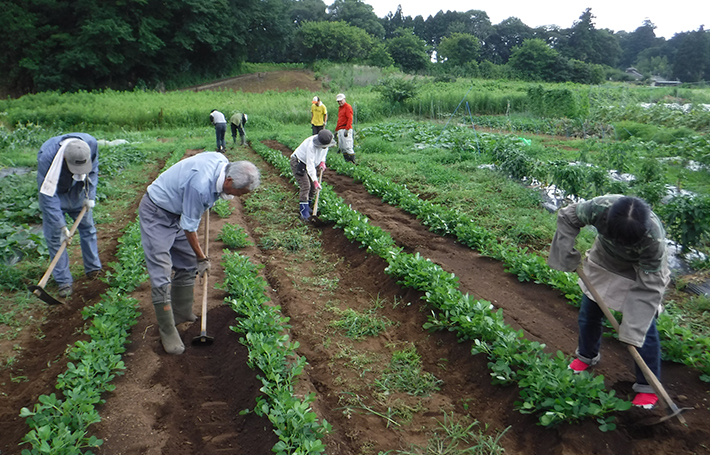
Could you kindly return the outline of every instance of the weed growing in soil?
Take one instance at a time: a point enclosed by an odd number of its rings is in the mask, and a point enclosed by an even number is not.
[[[343,331],[347,337],[357,340],[361,340],[369,336],[377,336],[391,326],[395,324],[388,319],[377,315],[377,309],[373,308],[363,312],[359,312],[351,308],[344,310],[333,308],[340,319],[333,321],[330,325]]]
[[[443,422],[438,420],[439,427],[435,430],[430,438],[426,447],[415,446],[406,451],[389,451],[381,454],[420,455],[497,455],[505,453],[504,448],[499,445],[500,438],[511,428],[507,428],[494,437],[486,434],[487,426],[481,429],[478,420],[471,421],[466,417],[456,419],[452,411],[451,416],[445,413]]]
[[[416,396],[427,396],[433,392],[440,390],[440,386],[443,385],[443,381],[437,378],[431,373],[422,371],[422,364],[421,359],[414,346],[409,346],[403,350],[394,352],[389,366],[375,383],[375,387],[386,393],[402,392]]]

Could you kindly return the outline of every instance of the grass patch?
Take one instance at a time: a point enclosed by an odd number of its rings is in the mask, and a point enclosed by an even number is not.
[[[495,436],[486,435],[487,427],[481,428],[477,420],[471,421],[468,417],[456,418],[452,411],[451,416],[445,413],[443,422],[438,420],[438,428],[432,432],[426,447],[413,446],[411,449],[403,451],[391,451],[386,453],[390,454],[411,455],[498,455],[506,452],[499,442],[510,426]]]
[[[375,381],[376,388],[383,392],[390,394],[397,392],[401,392],[416,396],[427,396],[434,392],[439,390],[443,382],[430,373],[422,371],[422,366],[421,359],[414,346],[409,346],[401,351],[396,351],[392,354],[392,358],[390,364],[383,373],[380,378]]]

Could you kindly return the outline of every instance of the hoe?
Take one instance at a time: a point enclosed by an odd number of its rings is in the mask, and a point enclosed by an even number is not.
[[[67,246],[70,240],[66,239],[62,244],[58,250],[45,273],[38,284],[36,285],[29,286],[28,289],[43,301],[50,305],[62,304],[62,302],[49,295],[44,288],[56,265]],[[78,227],[78,226],[87,210],[87,206],[84,206],[75,220],[70,231],[70,237],[73,236]]]
[[[675,417],[683,424],[687,425],[685,419],[681,414],[688,410],[695,409],[686,407],[680,408],[672,401],[667,392],[653,372],[652,372],[638,352],[635,346],[629,344],[627,347],[634,360],[641,370],[644,376],[648,382],[667,407],[667,414],[658,420],[647,423],[649,425],[660,423]],[[620,325],[591,283],[580,265],[577,269],[577,273],[592,294],[597,304],[618,334]]]
[[[207,303],[208,285],[209,269],[203,277],[203,290],[202,303],[201,326],[201,332],[199,336],[193,338],[192,345],[210,345],[214,343],[214,338],[207,335]],[[204,252],[206,256],[208,256],[209,246],[209,209],[205,213],[205,247]]]

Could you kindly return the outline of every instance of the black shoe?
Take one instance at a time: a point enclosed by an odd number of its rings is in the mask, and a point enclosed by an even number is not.
[[[96,270],[89,272],[86,274],[89,279],[93,280],[97,279],[103,275],[103,269],[98,269],[100,270]]]

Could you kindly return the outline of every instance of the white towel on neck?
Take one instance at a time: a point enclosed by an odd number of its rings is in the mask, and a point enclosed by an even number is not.
[[[50,197],[55,195],[59,178],[61,173],[62,166],[64,159],[64,153],[67,145],[73,141],[81,139],[69,138],[60,143],[60,147],[56,154],[41,186],[40,193],[44,194]]]

